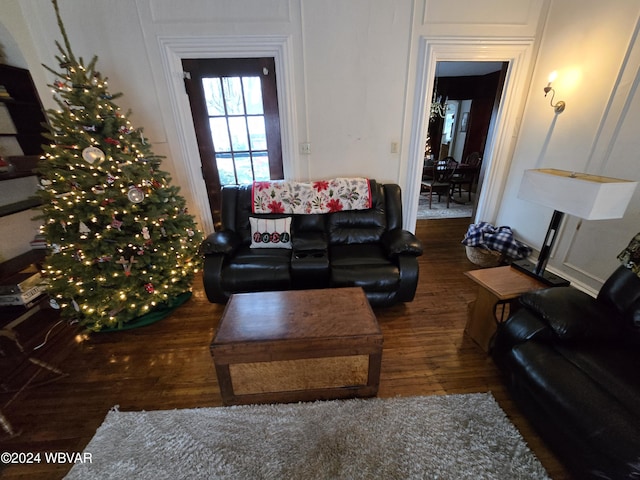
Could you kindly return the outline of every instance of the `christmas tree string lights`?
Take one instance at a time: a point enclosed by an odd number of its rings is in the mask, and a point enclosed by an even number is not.
[[[43,232],[51,249],[45,261],[45,273],[49,281],[48,291],[65,317],[77,319],[91,330],[122,328],[128,323],[184,300],[199,266],[198,247],[202,239],[192,216],[188,213],[178,187],[172,186],[170,176],[160,169],[161,157],[154,155],[142,129],[133,127],[128,119],[130,112],[123,114],[114,102],[121,94],[109,94],[107,82],[95,68],[97,56],[85,66],[83,60],[74,56],[62,22],[56,0],[52,0],[64,42],[64,47],[58,42],[60,72],[45,66],[56,77],[51,86],[58,108],[46,111],[50,122],[49,145],[44,146],[45,153],[38,166],[41,181],[40,195],[43,200]]]

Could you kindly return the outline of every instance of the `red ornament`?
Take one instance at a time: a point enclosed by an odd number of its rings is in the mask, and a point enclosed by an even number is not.
[[[116,146],[120,144],[121,143],[117,140],[110,137],[106,137],[108,138],[105,138],[105,142],[110,143],[108,144],[116,145]]]
[[[149,293],[154,293],[155,289],[152,283],[148,283],[144,285],[145,290]]]

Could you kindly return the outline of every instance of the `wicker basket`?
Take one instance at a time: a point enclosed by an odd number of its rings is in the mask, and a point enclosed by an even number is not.
[[[465,246],[467,257],[473,263],[483,268],[495,267],[501,265],[504,260],[504,255],[500,252],[481,247],[475,247]]]

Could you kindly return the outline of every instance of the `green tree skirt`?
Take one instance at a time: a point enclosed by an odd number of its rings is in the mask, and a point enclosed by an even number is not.
[[[120,327],[105,327],[94,333],[113,332],[134,329],[152,324],[159,321],[167,316],[184,303],[192,296],[192,292],[184,292],[166,303],[158,306],[158,307],[149,313],[136,318],[124,324]]]

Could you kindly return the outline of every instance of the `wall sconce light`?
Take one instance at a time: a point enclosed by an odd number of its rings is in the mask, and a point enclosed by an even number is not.
[[[554,108],[555,112],[558,114],[565,110],[566,105],[564,101],[559,101],[554,104],[553,102],[555,95],[555,91],[551,85],[553,81],[557,78],[557,72],[553,71],[548,78],[548,83],[545,88],[544,86],[545,98],[549,92],[552,92],[552,96],[550,100],[550,106]]]

